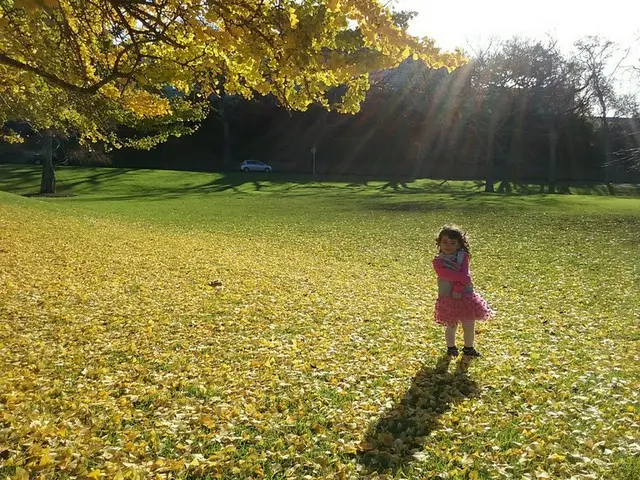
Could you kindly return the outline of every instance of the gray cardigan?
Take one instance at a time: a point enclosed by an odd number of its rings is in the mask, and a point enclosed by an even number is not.
[[[454,270],[459,270],[454,267],[454,264],[462,265],[465,253],[459,250],[456,254],[448,255],[441,253],[438,256],[445,266]],[[441,296],[451,297],[453,294],[452,282],[438,278],[438,295]],[[472,283],[464,287],[463,294],[470,293],[474,291]]]

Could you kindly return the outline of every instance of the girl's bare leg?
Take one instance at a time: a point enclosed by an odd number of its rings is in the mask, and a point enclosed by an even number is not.
[[[447,347],[455,347],[456,343],[456,338],[457,324],[455,325],[446,327],[445,333],[445,337],[447,345]]]
[[[474,347],[475,335],[475,319],[467,322],[462,322],[463,329],[464,345],[466,347]]]

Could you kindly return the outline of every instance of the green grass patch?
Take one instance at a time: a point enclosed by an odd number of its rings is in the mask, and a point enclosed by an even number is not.
[[[1,166],[0,175],[0,263],[0,473],[65,478],[242,478],[634,478],[638,477],[639,368],[640,198],[583,194],[541,195],[525,189],[506,195],[484,194],[479,183],[417,180],[403,186],[377,180],[319,181],[302,177],[99,169],[59,169],[60,198],[23,197],[38,188],[38,169]],[[443,223],[456,222],[470,231],[475,286],[498,312],[496,320],[478,326],[477,343],[485,358],[468,364],[443,359],[444,333],[432,320],[436,286],[431,266],[434,233]]]

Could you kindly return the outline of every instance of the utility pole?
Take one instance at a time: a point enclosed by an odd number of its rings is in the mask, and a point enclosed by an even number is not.
[[[317,148],[315,144],[314,145],[311,150],[312,156],[312,173],[315,177],[316,171],[316,158]]]

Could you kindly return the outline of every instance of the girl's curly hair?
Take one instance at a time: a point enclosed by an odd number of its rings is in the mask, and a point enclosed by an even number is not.
[[[447,236],[448,238],[453,239],[458,241],[460,245],[460,249],[466,252],[470,255],[470,248],[468,240],[465,232],[459,227],[452,224],[448,224],[442,227],[435,240],[436,246],[439,247],[440,242],[443,236]]]

